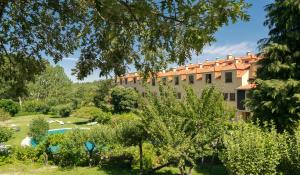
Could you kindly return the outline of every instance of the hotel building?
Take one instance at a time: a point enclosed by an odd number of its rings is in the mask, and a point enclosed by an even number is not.
[[[248,52],[245,56],[235,57],[232,55],[227,55],[227,58],[223,59],[217,59],[214,61],[210,61],[206,60],[205,62],[198,64],[192,64],[171,69],[167,71],[158,72],[155,77],[151,77],[144,81],[138,73],[129,73],[123,76],[117,78],[117,84],[127,87],[132,87],[142,94],[146,92],[145,83],[146,83],[151,92],[158,95],[159,89],[159,83],[171,85],[176,91],[178,99],[184,98],[185,94],[184,89],[185,85],[190,85],[199,96],[202,90],[207,86],[215,85],[223,94],[225,100],[237,109],[237,115],[245,117],[250,113],[244,105],[244,101],[246,98],[249,90],[255,86],[250,83],[256,75],[257,66],[256,62],[262,58]]]

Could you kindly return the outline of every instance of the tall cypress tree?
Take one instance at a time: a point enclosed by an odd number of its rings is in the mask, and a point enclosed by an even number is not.
[[[258,62],[259,66],[257,73],[257,77],[255,81],[257,87],[250,92],[250,97],[251,99],[248,104],[253,113],[254,121],[258,118],[261,122],[266,121],[273,121],[277,128],[277,130],[281,132],[285,130],[291,131],[299,121],[300,117],[300,1],[296,0],[276,0],[271,5],[266,6],[265,10],[267,13],[265,24],[270,29],[269,33],[269,37],[260,41],[262,54],[264,59]]]

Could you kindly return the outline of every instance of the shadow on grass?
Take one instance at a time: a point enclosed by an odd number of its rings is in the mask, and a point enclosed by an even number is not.
[[[228,174],[225,167],[221,165],[200,165],[195,168],[195,170],[196,172],[201,173],[205,175],[226,175]]]

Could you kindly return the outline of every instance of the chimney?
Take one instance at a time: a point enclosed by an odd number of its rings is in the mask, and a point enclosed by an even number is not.
[[[173,68],[173,72],[176,72],[176,68]]]
[[[219,66],[219,61],[217,61],[219,60],[215,61],[215,66]]]
[[[249,51],[247,51],[246,53],[246,57],[247,55],[248,57],[252,55],[253,54]]]
[[[188,66],[185,66],[185,70],[188,70]]]
[[[237,63],[239,63],[239,59],[238,58],[234,58],[234,62]]]
[[[228,54],[227,57],[228,61],[230,59],[233,59],[233,55],[232,54]]]
[[[165,73],[165,69],[161,72]]]
[[[203,68],[203,65],[201,64],[199,64],[199,68]]]

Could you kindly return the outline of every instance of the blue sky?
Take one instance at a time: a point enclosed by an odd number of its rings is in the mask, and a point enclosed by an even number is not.
[[[252,7],[248,9],[248,13],[250,16],[250,21],[246,22],[238,22],[234,24],[230,24],[227,26],[223,26],[215,35],[217,41],[209,46],[205,47],[201,55],[194,55],[189,63],[193,63],[202,62],[207,59],[209,60],[213,60],[217,57],[224,57],[228,54],[232,54],[238,56],[244,55],[248,51],[254,52],[254,53],[258,52],[257,46],[257,42],[259,39],[267,37],[268,30],[263,24],[266,14],[264,10],[265,5],[270,4],[274,0],[246,0],[246,2],[251,3]],[[63,67],[64,67],[65,71],[72,81],[76,82],[80,82],[75,77],[71,75],[71,69],[75,67],[76,60],[79,56],[79,53],[76,53],[68,58],[64,58],[61,62],[57,63]],[[94,73],[83,80],[84,82],[88,82],[101,79],[99,77],[99,71],[94,71]]]

